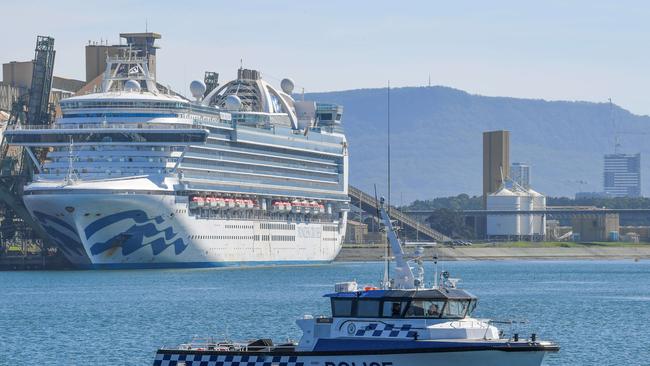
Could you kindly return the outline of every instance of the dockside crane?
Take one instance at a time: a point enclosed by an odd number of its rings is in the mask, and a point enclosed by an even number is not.
[[[31,84],[28,92],[22,95],[13,103],[9,119],[6,128],[12,128],[16,125],[47,125],[53,123],[53,114],[54,108],[49,102],[52,83],[55,54],[54,45],[54,38],[47,36],[37,36]],[[17,147],[10,147],[3,135],[0,147],[0,199],[4,204],[5,218],[0,225],[8,229],[0,232],[13,232],[9,226],[13,227],[13,218],[14,214],[30,227],[35,235],[40,238],[45,246],[51,245],[45,232],[33,219],[24,205],[22,198],[22,189],[27,182],[31,180],[34,168],[25,148]],[[3,241],[11,238],[2,237]],[[44,153],[36,156],[44,157]]]

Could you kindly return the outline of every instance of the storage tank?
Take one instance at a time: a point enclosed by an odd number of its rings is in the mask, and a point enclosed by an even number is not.
[[[534,232],[534,219],[533,214],[528,213],[524,214],[523,213],[518,216],[520,223],[520,235],[524,236],[528,239],[532,239]],[[521,211],[530,211],[534,209],[534,196],[526,190],[519,191],[515,191],[520,195],[521,205]]]
[[[542,214],[533,215],[533,220],[532,218],[533,226],[532,231],[534,236],[540,236],[544,237],[546,233],[546,216]],[[528,189],[528,194],[532,196],[533,206],[533,210],[546,210],[546,200],[545,196],[531,189]]]
[[[487,237],[500,236],[520,236],[520,221],[516,215],[491,215],[487,214]],[[520,194],[512,191],[504,187],[497,191],[488,195],[486,202],[486,209],[495,211],[504,210],[510,211],[513,210],[521,210],[521,199]]]

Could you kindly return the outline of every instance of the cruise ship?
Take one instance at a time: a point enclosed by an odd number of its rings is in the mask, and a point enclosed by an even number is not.
[[[191,83],[192,98],[186,98],[158,85],[146,59],[130,51],[108,57],[101,88],[90,94],[74,96],[60,102],[61,115],[52,126],[14,125],[5,131],[9,145],[24,147],[34,166],[33,180],[24,187],[24,203],[32,216],[76,267],[98,269],[237,266],[322,263],[332,261],[339,252],[346,227],[348,204],[348,149],[341,123],[343,108],[337,105],[293,99],[294,82],[284,78],[278,88],[263,80],[259,71],[239,68],[236,79],[210,90],[200,80]]]

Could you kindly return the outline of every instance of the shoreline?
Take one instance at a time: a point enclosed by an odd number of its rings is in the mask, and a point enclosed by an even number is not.
[[[611,247],[586,246],[582,247],[544,247],[534,248],[498,247],[441,247],[437,248],[438,259],[447,261],[462,260],[625,260],[650,259],[650,245],[645,246]],[[334,261],[341,262],[368,261],[383,261],[385,246],[344,246]],[[424,248],[424,254],[425,260],[431,260],[434,254],[433,248]],[[412,252],[415,248],[407,248],[407,252]]]

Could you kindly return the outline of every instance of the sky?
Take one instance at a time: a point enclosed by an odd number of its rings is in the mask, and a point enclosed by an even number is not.
[[[650,114],[648,87],[650,83],[650,2],[636,1],[353,1],[164,1],[16,1],[0,0],[3,30],[0,34],[0,63],[32,59],[36,35],[52,35],[55,39],[56,56],[55,76],[85,79],[84,46],[90,41],[106,40],[117,45],[119,32],[140,32],[146,29],[160,33],[157,80],[189,95],[188,84],[195,79],[202,79],[205,71],[219,71],[221,80],[233,79],[241,61],[246,68],[261,69],[264,78],[273,83],[290,76],[299,90],[310,92],[382,87],[390,80],[392,86],[426,86],[430,75],[432,85],[445,85],[481,95],[567,100],[606,101],[609,97],[617,104],[637,114]]]

